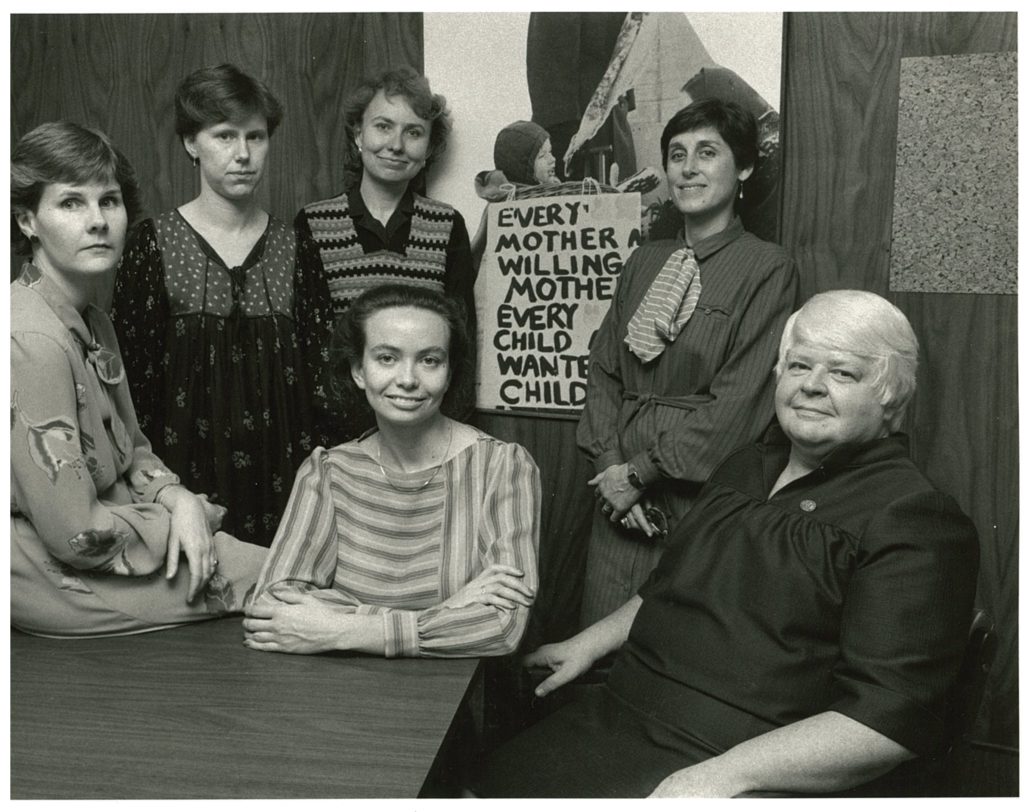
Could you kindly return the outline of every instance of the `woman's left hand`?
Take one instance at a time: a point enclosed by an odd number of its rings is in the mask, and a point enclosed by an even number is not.
[[[587,483],[594,486],[598,500],[604,500],[605,504],[603,511],[610,521],[615,522],[619,521],[640,498],[643,493],[632,486],[628,480],[628,463],[609,466]]]
[[[184,553],[189,565],[189,588],[186,600],[191,603],[205,586],[216,570],[217,562],[213,540],[202,500],[182,488],[175,496],[170,512],[170,529],[166,560],[166,579],[173,579],[178,571],[180,555]]]
[[[247,609],[247,616],[243,622],[245,633],[244,645],[257,650],[297,654],[311,654],[339,648],[337,641],[343,626],[352,615],[315,598],[289,589],[274,593],[275,601],[258,601]]]

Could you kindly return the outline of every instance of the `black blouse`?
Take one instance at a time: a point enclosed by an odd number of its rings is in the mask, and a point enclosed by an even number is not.
[[[716,470],[695,506],[674,533],[663,559],[639,593],[644,600],[608,683],[618,694],[725,749],[756,734],[832,709],[869,726],[918,754],[929,753],[942,740],[943,704],[963,656],[974,597],[979,555],[976,530],[951,497],[936,491],[907,456],[905,436],[896,436],[836,450],[814,471],[767,497],[788,459],[789,443],[774,424],[762,442],[735,452]]]

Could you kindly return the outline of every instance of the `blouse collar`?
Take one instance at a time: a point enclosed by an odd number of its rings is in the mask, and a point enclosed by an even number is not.
[[[360,217],[369,213],[360,191],[360,184],[357,180],[348,190],[347,193],[350,212],[355,217]],[[396,209],[408,215],[412,214],[414,207],[414,193],[412,181],[410,181],[398,203]]]
[[[735,216],[723,230],[698,241],[691,247],[698,261],[701,262],[740,237],[746,231],[739,216]],[[681,228],[678,235],[680,240],[685,242],[685,228]]]
[[[897,432],[887,436],[860,443],[851,443],[838,446],[824,457],[815,470],[830,474],[847,467],[855,467],[870,464],[900,456],[905,456],[909,448],[909,438],[905,433]],[[791,444],[778,422],[774,419],[763,437],[763,445],[773,447],[778,451],[784,450],[788,453]]]
[[[102,381],[113,386],[123,380],[124,374],[119,355],[114,348],[105,347],[95,340],[88,324],[94,311],[102,313],[93,303],[88,304],[83,313],[79,313],[63,290],[30,262],[25,262],[16,283],[31,289],[38,294],[82,348],[87,360],[94,368]]]

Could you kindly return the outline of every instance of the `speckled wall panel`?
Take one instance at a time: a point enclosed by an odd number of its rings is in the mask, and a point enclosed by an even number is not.
[[[1001,53],[905,58],[901,60],[900,91],[892,243],[889,288],[894,291],[949,293],[1017,293],[1017,58],[1016,53]]]

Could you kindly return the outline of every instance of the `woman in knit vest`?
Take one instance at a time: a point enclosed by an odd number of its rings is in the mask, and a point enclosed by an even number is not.
[[[451,206],[418,193],[421,172],[443,151],[451,127],[444,97],[432,93],[427,79],[404,66],[368,79],[346,100],[344,112],[348,142],[347,164],[353,177],[340,195],[304,206],[295,219],[297,231],[310,235],[317,245],[330,290],[336,320],[362,292],[382,284],[399,282],[442,292],[464,305],[471,336],[475,336],[474,271],[464,218]],[[364,403],[342,404],[347,435],[354,437],[373,424]],[[337,354],[344,355],[344,347],[336,347]]]

